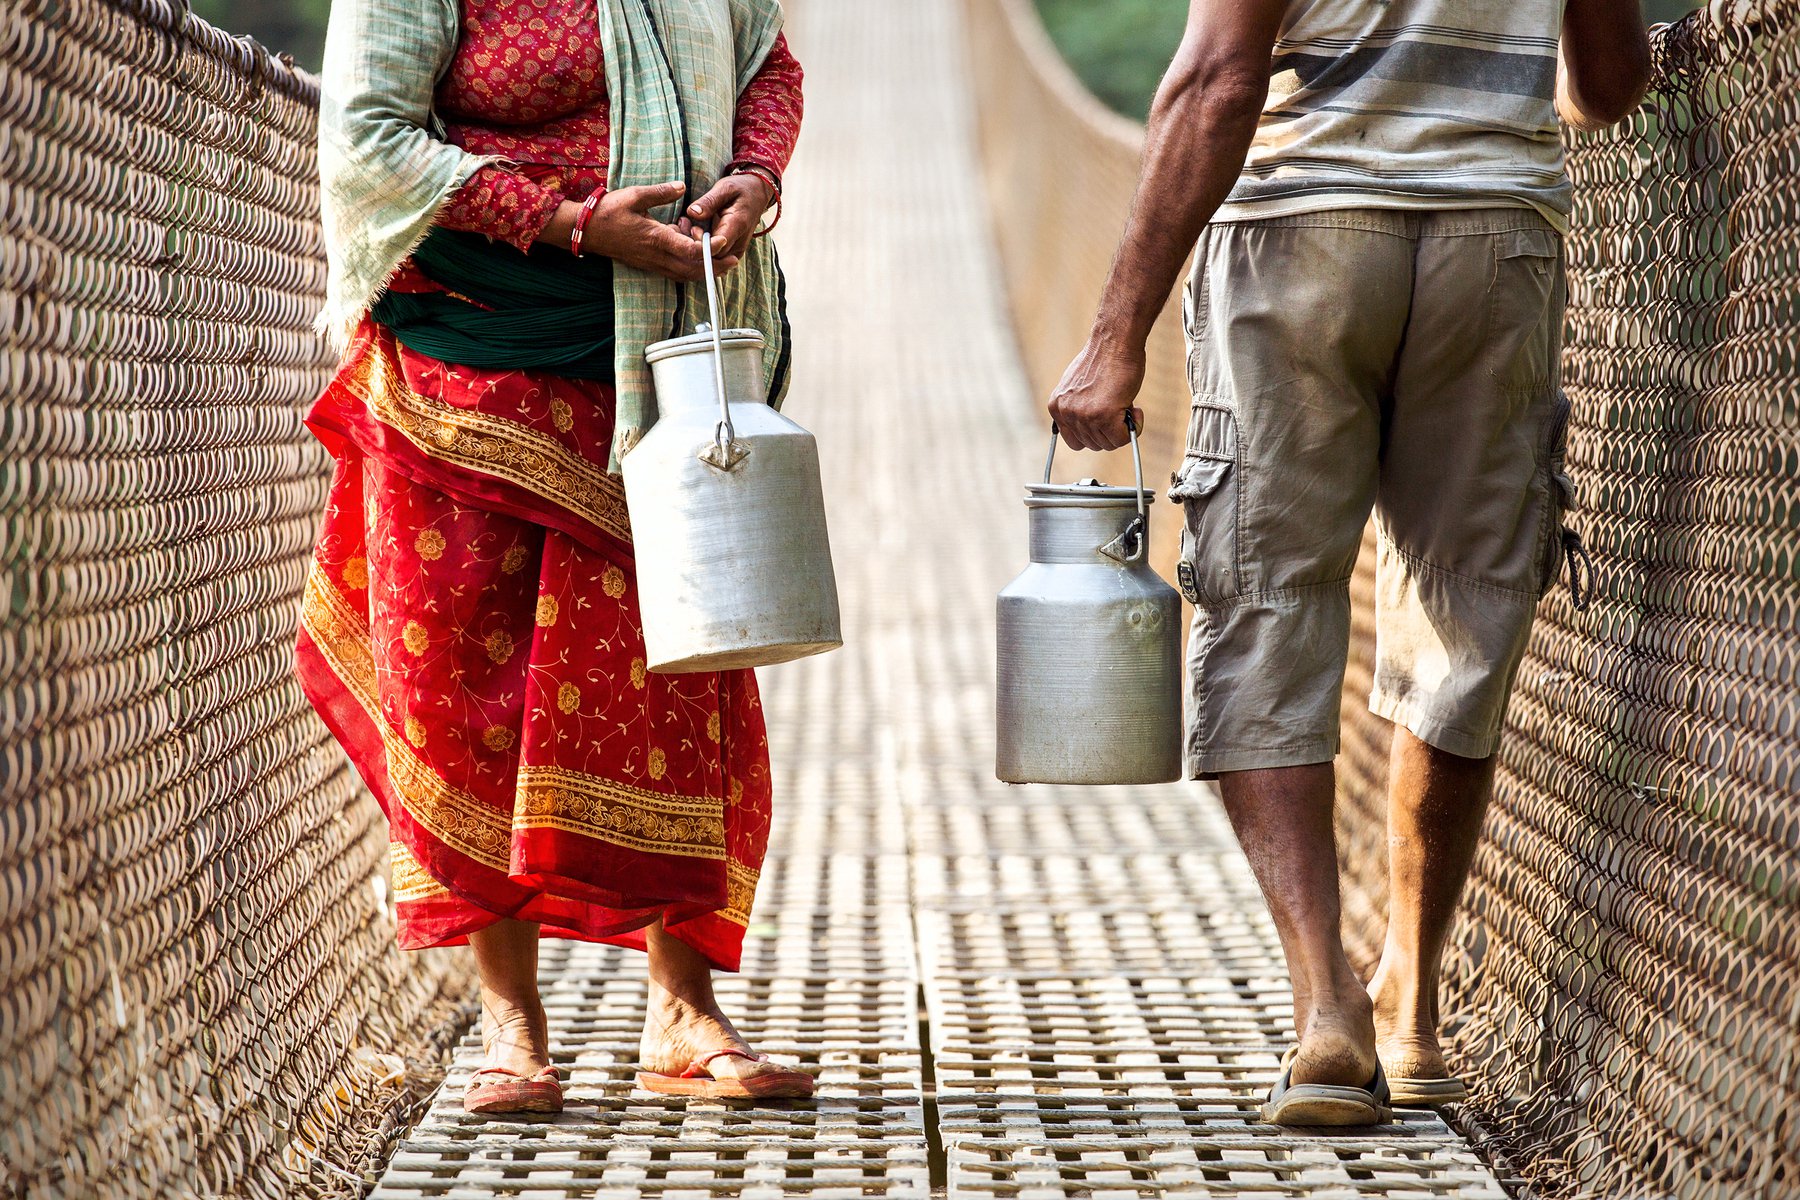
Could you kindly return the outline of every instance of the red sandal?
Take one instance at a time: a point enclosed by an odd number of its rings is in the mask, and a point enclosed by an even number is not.
[[[720,1057],[734,1057],[757,1063],[771,1062],[768,1056],[728,1047],[697,1058],[679,1075],[640,1071],[635,1078],[639,1087],[658,1094],[717,1099],[804,1099],[814,1095],[814,1079],[804,1071],[789,1069],[746,1077],[714,1077],[707,1065]]]
[[[466,1089],[463,1101],[464,1112],[480,1115],[519,1113],[557,1113],[563,1110],[564,1093],[559,1070],[553,1065],[548,1065],[532,1075],[526,1076],[506,1068],[485,1066],[474,1073]],[[484,1082],[484,1077],[492,1077],[490,1082]]]

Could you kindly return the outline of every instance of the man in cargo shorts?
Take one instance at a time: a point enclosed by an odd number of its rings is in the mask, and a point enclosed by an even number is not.
[[[1049,409],[1070,446],[1103,450],[1122,445],[1143,375],[1146,337],[1190,249],[1195,253],[1185,304],[1192,404],[1185,461],[1170,494],[1186,508],[1180,583],[1196,611],[1190,646],[1189,775],[1214,778],[1280,932],[1292,980],[1298,1041],[1262,1111],[1276,1124],[1355,1125],[1383,1120],[1391,1103],[1434,1104],[1463,1098],[1437,1043],[1437,982],[1443,944],[1476,847],[1506,703],[1540,596],[1554,583],[1566,550],[1560,514],[1571,499],[1561,464],[1567,407],[1558,390],[1563,281],[1562,238],[1572,205],[1557,122],[1598,129],[1633,112],[1649,80],[1649,49],[1637,0],[1192,0],[1187,33],[1153,105],[1138,194],[1087,344],[1066,372]],[[1371,509],[1380,531],[1374,712],[1395,721],[1389,826],[1391,901],[1384,957],[1365,987],[1342,950],[1332,809],[1339,706],[1349,635],[1348,581]]]

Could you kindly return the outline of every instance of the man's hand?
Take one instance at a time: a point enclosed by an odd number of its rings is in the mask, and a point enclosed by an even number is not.
[[[775,195],[768,182],[755,173],[725,175],[706,194],[689,206],[676,227],[685,236],[693,237],[701,226],[710,222],[713,230],[713,250],[721,275],[728,269],[723,264],[726,259],[734,264],[746,252],[765,211],[774,203]]]
[[[1124,415],[1129,408],[1141,428],[1142,413],[1132,407],[1145,377],[1145,344],[1170,295],[1183,262],[1215,210],[1237,180],[1256,129],[1267,92],[1273,47],[1287,0],[1191,0],[1187,32],[1159,89],[1149,118],[1139,182],[1120,247],[1107,277],[1089,342],[1066,371],[1049,408],[1068,444],[1078,449],[1112,449],[1128,442]]]
[[[1133,405],[1145,378],[1145,347],[1140,341],[1121,348],[1092,337],[1065,372],[1048,406],[1053,421],[1068,445],[1074,449],[1109,450],[1125,445],[1130,437],[1124,414],[1129,410],[1137,429],[1143,429],[1144,411]]]

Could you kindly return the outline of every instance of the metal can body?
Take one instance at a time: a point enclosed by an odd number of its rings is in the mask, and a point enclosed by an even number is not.
[[[718,465],[721,430],[711,341],[695,336],[657,344],[648,350],[657,389],[659,420],[621,463],[637,561],[638,590],[649,670],[667,673],[729,670],[784,662],[841,646],[837,592],[830,554],[816,441],[807,431],[762,402],[761,338],[751,330],[725,334],[724,368],[731,420],[729,465]]]
[[[1148,784],[1178,780],[1182,770],[1180,604],[1179,595],[1150,569],[1142,552],[1142,528],[1134,551],[1121,552],[1117,539],[1128,534],[1137,506],[1136,490],[1088,485],[1031,487],[1031,564],[998,595],[997,776],[1004,781],[1076,784]]]

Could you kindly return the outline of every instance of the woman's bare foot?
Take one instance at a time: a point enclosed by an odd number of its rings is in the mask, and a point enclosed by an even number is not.
[[[1368,985],[1374,1016],[1377,1048],[1385,1068],[1391,1077],[1427,1080],[1452,1078],[1437,1035],[1438,1015],[1436,995],[1420,995],[1423,989],[1403,987],[1400,982],[1402,972],[1391,967],[1389,954],[1384,956]]]
[[[498,1068],[529,1078],[550,1064],[547,1020],[537,982],[537,947],[539,930],[537,924],[505,919],[472,934],[469,939],[480,975],[483,1018],[484,1068]]]
[[[535,1075],[550,1063],[546,1015],[540,1001],[528,1008],[484,996],[482,1026],[484,1053],[483,1069],[497,1068],[528,1078]]]
[[[723,1013],[713,992],[711,965],[696,950],[666,932],[659,923],[648,930],[649,996],[639,1058],[646,1072],[678,1076],[697,1061],[726,1048],[751,1053],[751,1048]],[[791,1067],[734,1056],[719,1056],[704,1064],[714,1078],[747,1078],[793,1071]]]

